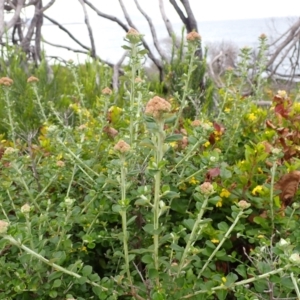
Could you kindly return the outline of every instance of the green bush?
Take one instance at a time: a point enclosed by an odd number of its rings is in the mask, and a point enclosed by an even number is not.
[[[125,48],[130,52],[129,64],[122,79],[123,89],[117,96],[109,88],[111,70],[97,62],[88,62],[80,67],[71,62],[65,66],[55,65],[50,79],[45,62],[29,73],[14,67],[0,79],[2,112],[0,153],[1,161],[0,200],[0,299],[9,299],[257,299],[300,298],[298,283],[300,257],[299,240],[299,204],[291,199],[297,198],[297,187],[300,180],[299,163],[299,104],[292,101],[284,91],[279,91],[269,109],[262,109],[254,102],[261,94],[265,83],[263,78],[257,78],[256,94],[244,98],[240,93],[242,87],[248,84],[246,77],[249,49],[242,50],[238,70],[228,70],[225,77],[226,86],[218,92],[219,106],[212,112],[203,105],[193,120],[183,113],[189,108],[189,99],[198,93],[191,80],[199,62],[194,56],[200,41],[189,38],[177,94],[167,101],[150,91],[141,63],[145,52],[141,47],[139,36],[130,31]],[[262,49],[261,64],[265,58]]]

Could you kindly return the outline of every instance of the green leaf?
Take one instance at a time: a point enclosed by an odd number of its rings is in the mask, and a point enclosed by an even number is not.
[[[52,288],[60,287],[62,282],[61,281],[60,279],[56,279],[53,283]]]
[[[122,207],[119,205],[114,204],[112,207],[112,211],[119,213],[121,211]]]
[[[241,265],[243,264],[239,265],[238,265],[235,270],[236,272],[244,278],[247,278],[247,274],[245,265]]]
[[[137,217],[137,215],[136,215],[132,217],[127,221],[127,226],[128,226],[132,223],[134,222]]]
[[[158,271],[155,269],[149,269],[148,272],[149,279],[156,279],[159,275]]]
[[[126,45],[122,45],[121,47],[126,50],[131,50],[131,47],[130,47]]]
[[[154,261],[152,256],[150,255],[144,255],[141,259],[143,263],[148,264],[155,262]]]
[[[171,135],[165,138],[165,143],[168,143],[182,140],[183,136],[182,134],[173,134],[175,135]]]
[[[191,231],[192,231],[195,223],[196,222],[192,219],[186,219],[183,221],[183,225]]]
[[[57,292],[53,290],[51,290],[49,294],[50,297],[52,298],[56,298],[57,296]]]
[[[180,245],[178,245],[174,243],[172,243],[170,247],[174,250],[178,252],[183,252],[184,250],[184,248],[179,246]]]
[[[225,300],[227,296],[228,292],[227,290],[223,289],[222,290],[218,290],[215,292],[217,296],[218,300]]]
[[[227,223],[225,222],[221,222],[217,225],[220,230],[224,232],[227,232],[229,227]]]
[[[141,206],[145,206],[145,205],[149,204],[149,200],[144,198],[141,198],[135,201],[135,205]]]
[[[154,233],[154,228],[153,224],[146,224],[143,228],[145,232],[149,233],[151,235],[155,234]]]
[[[92,266],[87,265],[83,267],[82,272],[83,276],[88,277],[92,272],[93,271]]]

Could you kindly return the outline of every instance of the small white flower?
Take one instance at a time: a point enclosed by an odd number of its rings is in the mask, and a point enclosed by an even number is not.
[[[283,248],[288,247],[286,246],[290,245],[290,242],[289,242],[284,239],[282,237],[278,243],[278,247]]]
[[[300,264],[300,257],[299,253],[293,253],[289,258],[290,262],[297,264]]]
[[[8,222],[1,220],[0,221],[0,234],[5,234],[7,231],[9,224]]]
[[[64,199],[66,200],[64,200],[67,207],[71,207],[75,201],[75,199],[72,199],[68,197],[66,198]]]
[[[24,204],[21,208],[21,212],[24,214],[29,213],[31,209],[30,205],[26,203],[27,204]]]

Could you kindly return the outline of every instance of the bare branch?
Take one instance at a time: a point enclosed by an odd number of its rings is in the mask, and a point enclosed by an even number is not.
[[[179,47],[179,43],[176,38],[176,35],[173,29],[172,25],[170,21],[167,17],[165,11],[163,0],[159,0],[159,6],[162,18],[164,22],[169,35],[171,38],[174,37],[175,37],[175,44],[177,48]]]
[[[6,0],[0,0],[0,37],[1,39],[3,34],[5,32],[3,31],[5,27],[4,18],[4,1]]]
[[[51,0],[48,4],[41,8],[40,12],[43,12],[50,8],[55,2],[57,0]]]
[[[93,33],[89,19],[88,14],[86,9],[85,4],[83,0],[79,0],[79,1],[82,6],[85,18],[85,23],[87,27],[91,44],[91,57],[95,58],[96,56],[96,49],[94,40]]]
[[[154,44],[158,52],[163,60],[167,61],[167,59],[165,55],[163,50],[162,50],[158,41],[158,40],[155,28],[153,23],[151,19],[141,7],[138,2],[138,0],[134,0],[135,3],[138,9],[145,18],[147,21],[149,25],[151,32]]]
[[[162,82],[163,78],[163,68],[161,62],[162,61],[157,60],[153,54],[150,48],[144,38],[140,39],[142,40],[143,45],[148,52],[148,55],[149,57],[154,63],[158,69],[160,74],[160,79]],[[119,2],[124,14],[124,16],[128,23],[130,27],[137,29],[136,27],[133,23],[130,17],[122,0],[119,0]]]
[[[44,14],[44,17],[50,21],[54,24],[58,26],[59,28],[60,29],[68,34],[70,38],[83,48],[89,51],[90,51],[90,48],[81,43],[74,35],[69,32],[66,28],[56,21],[48,16]]]
[[[293,24],[289,30],[289,34],[284,40],[277,48],[276,46],[276,50],[269,60],[267,64],[267,68],[271,66],[274,62],[278,56],[282,51],[294,38],[294,37],[298,37],[300,33],[300,19],[294,24]]]
[[[52,43],[43,39],[43,42],[54,47],[65,49],[76,53],[81,53],[86,55],[90,55],[90,53],[89,51],[79,50],[81,49],[76,49],[66,46]],[[98,56],[94,57],[98,59],[102,62],[110,66],[110,67],[114,67],[115,66],[111,63],[102,59]]]
[[[119,19],[117,17],[106,14],[98,10],[91,2],[87,0],[83,0],[85,4],[86,4],[99,15],[99,16],[117,23],[117,24],[123,28],[125,32],[128,32],[129,28],[126,24],[125,24]]]
[[[114,65],[113,70],[113,89],[117,94],[118,88],[119,74],[121,66],[126,57],[128,53],[129,52],[125,51],[119,61]]]
[[[5,24],[4,19],[4,0],[1,0],[0,3],[0,11],[1,9],[0,16],[0,37],[2,37],[5,31],[13,27],[17,23],[20,16],[21,11],[24,5],[24,1],[26,0],[17,0],[17,2],[14,14],[12,18]]]
[[[194,15],[190,6],[189,0],[180,0],[185,10],[187,16],[186,18],[183,12],[178,5],[176,1],[177,0],[169,0],[170,2],[173,6],[180,18],[184,24],[188,33],[194,30],[198,32],[198,28],[196,19],[195,19]]]

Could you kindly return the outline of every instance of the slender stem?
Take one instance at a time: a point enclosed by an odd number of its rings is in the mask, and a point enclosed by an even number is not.
[[[300,293],[299,288],[297,282],[297,281],[294,276],[293,272],[292,271],[290,275],[297,295],[297,298],[300,299]]]
[[[135,81],[137,69],[138,52],[138,48],[137,44],[133,43],[132,42],[132,47],[130,60],[131,70],[131,76],[130,81],[131,85],[130,86],[130,143],[134,148],[134,129],[135,117],[134,113],[135,107]]]
[[[37,253],[20,242],[16,240],[16,239],[9,235],[4,235],[3,238],[7,240],[12,244],[22,249],[27,253],[50,266],[56,270],[72,276],[76,278],[82,278],[82,276],[74,272],[68,270],[54,263],[53,263],[41,255]],[[108,291],[109,289],[98,284],[87,279],[86,282],[92,285],[100,288],[104,291]],[[115,291],[113,291],[114,294],[118,293]]]
[[[240,218],[244,213],[243,211],[240,211],[236,217],[234,221],[226,233],[223,238],[218,245],[214,250],[202,268],[199,273],[197,277],[199,279],[206,268],[215,255],[219,250],[223,244],[227,239],[230,234],[236,225]]]
[[[275,177],[277,165],[277,163],[278,162],[274,161],[271,170],[271,181],[270,198],[270,209],[271,217],[272,235],[273,235],[275,231],[274,216],[274,191]]]
[[[33,83],[33,86],[32,86],[34,93],[36,97],[36,101],[38,105],[42,115],[43,119],[44,123],[45,122],[49,119],[46,116],[43,106],[41,103],[41,98],[38,92],[36,83]]]
[[[161,171],[159,167],[159,165],[163,158],[163,146],[164,134],[163,130],[164,124],[163,120],[157,120],[158,127],[158,131],[156,135],[157,139],[157,147],[155,155],[156,156],[155,158],[156,164],[159,169],[155,175],[154,177],[155,185],[154,195],[153,214],[153,220],[154,232],[153,236],[154,240],[154,261],[155,269],[158,270],[159,268],[159,255],[158,251],[159,247],[159,235],[158,231],[159,227],[159,207],[160,195],[161,175]],[[159,278],[157,278],[157,284],[159,287]]]
[[[192,48],[190,51],[191,58],[190,59],[186,80],[184,80],[184,89],[182,98],[180,102],[180,106],[179,109],[175,123],[173,127],[172,134],[176,130],[183,111],[186,105],[186,97],[188,96],[189,92],[189,82],[192,74],[194,70],[194,61],[195,55],[194,55],[196,48],[196,46],[192,46]]]
[[[121,204],[122,208],[120,212],[120,213],[122,220],[123,241],[123,245],[125,264],[125,268],[127,275],[129,281],[132,288],[132,280],[130,270],[129,261],[128,240],[129,237],[127,227],[127,213],[126,192],[126,175],[125,158],[124,154],[121,154],[120,158],[121,162]]]
[[[257,281],[261,279],[264,279],[276,274],[280,273],[292,267],[294,265],[290,264],[288,264],[283,267],[278,269],[276,269],[271,271],[251,278],[236,282],[232,284],[231,289],[234,289],[234,287],[244,285]],[[194,297],[197,295],[201,294],[205,294],[211,292],[224,289],[224,288],[225,287],[220,285],[209,290],[201,289],[203,290],[197,291],[195,292],[182,297],[182,299],[186,299]]]
[[[197,219],[194,224],[193,228],[188,241],[185,248],[181,258],[180,263],[178,268],[177,277],[181,276],[180,275],[180,273],[185,262],[186,257],[189,251],[191,246],[195,241],[196,236],[198,236],[197,232],[198,230],[199,225],[202,220],[203,215],[205,211],[205,209],[208,203],[208,196],[205,196],[205,198],[197,217]]]
[[[16,135],[14,123],[12,115],[12,111],[11,110],[12,104],[9,98],[9,91],[6,87],[4,90],[4,99],[6,103],[7,114],[8,116],[8,121],[10,128],[12,139],[14,147],[16,147]]]

